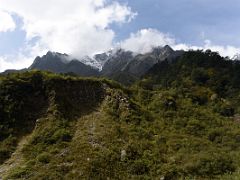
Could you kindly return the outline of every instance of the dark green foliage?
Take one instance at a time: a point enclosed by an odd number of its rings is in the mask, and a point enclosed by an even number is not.
[[[29,174],[30,171],[26,168],[20,167],[18,168],[17,168],[12,171],[10,176],[8,177],[12,179],[17,179],[25,177],[23,178],[29,178],[28,174]]]
[[[9,137],[3,140],[0,145],[0,164],[4,162],[6,159],[10,158],[11,154],[15,151],[15,147],[17,142],[17,139],[15,137],[9,136]]]
[[[206,71],[202,68],[197,68],[193,70],[191,74],[191,76],[192,80],[199,84],[205,85],[204,84],[209,80],[209,76]]]
[[[55,131],[50,140],[51,141],[53,142],[62,141],[68,142],[71,141],[72,136],[71,135],[70,131],[68,131],[65,129],[60,129],[56,131]]]
[[[236,61],[232,61],[226,60],[215,52],[208,51],[204,52],[200,51],[189,51],[179,58],[172,63],[170,63],[167,61],[160,62],[156,65],[148,72],[148,76],[154,77],[155,83],[160,84],[165,87],[178,86],[191,86],[191,84],[197,84],[205,86],[210,88],[220,95],[225,96],[229,96],[229,90],[234,89],[240,87],[239,79],[240,73],[240,63]],[[189,82],[190,79],[193,82]]]

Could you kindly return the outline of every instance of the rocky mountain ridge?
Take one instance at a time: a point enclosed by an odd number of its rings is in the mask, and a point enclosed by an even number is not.
[[[57,73],[73,73],[77,75],[84,76],[102,76],[110,78],[115,77],[120,75],[118,74],[126,74],[135,78],[138,78],[146,73],[152,66],[161,61],[167,60],[171,61],[177,57],[182,55],[185,51],[175,51],[168,45],[164,47],[157,47],[153,48],[151,52],[144,54],[134,54],[133,52],[120,49],[110,50],[110,51],[94,55],[92,58],[88,56],[79,59],[73,58],[67,54],[63,54],[55,52],[49,52],[45,55],[41,57],[36,57],[32,65],[28,68],[19,71],[34,70],[32,69],[51,71]],[[4,72],[5,74],[9,73],[16,72],[16,70],[8,70]]]

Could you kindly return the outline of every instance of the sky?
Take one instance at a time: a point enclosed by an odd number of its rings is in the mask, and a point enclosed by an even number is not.
[[[155,46],[160,46],[169,45],[175,49],[211,49],[218,52],[223,56],[227,56],[231,57],[240,52],[240,0],[129,0],[22,0],[0,0],[0,72],[9,69],[19,69],[28,67],[33,61],[36,56],[40,56],[44,54],[48,51],[52,51],[69,54],[74,57],[79,58],[88,55],[90,56],[96,53],[107,51],[112,48],[121,48],[139,53],[144,53],[150,51]]]

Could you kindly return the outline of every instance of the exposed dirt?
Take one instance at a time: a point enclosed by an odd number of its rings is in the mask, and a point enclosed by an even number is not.
[[[10,170],[11,170],[16,167],[20,165],[23,160],[22,154],[21,152],[24,146],[26,145],[30,138],[30,135],[26,136],[22,137],[22,138],[19,142],[16,150],[11,156],[8,160],[1,165],[0,166],[0,180],[4,179]]]

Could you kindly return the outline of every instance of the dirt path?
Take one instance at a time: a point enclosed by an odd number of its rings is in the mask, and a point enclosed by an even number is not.
[[[16,150],[11,156],[8,160],[1,165],[0,166],[0,180],[4,179],[4,178],[10,170],[16,167],[22,163],[23,159],[21,152],[25,144],[29,141],[30,137],[30,135],[27,136],[23,137],[19,142]]]

